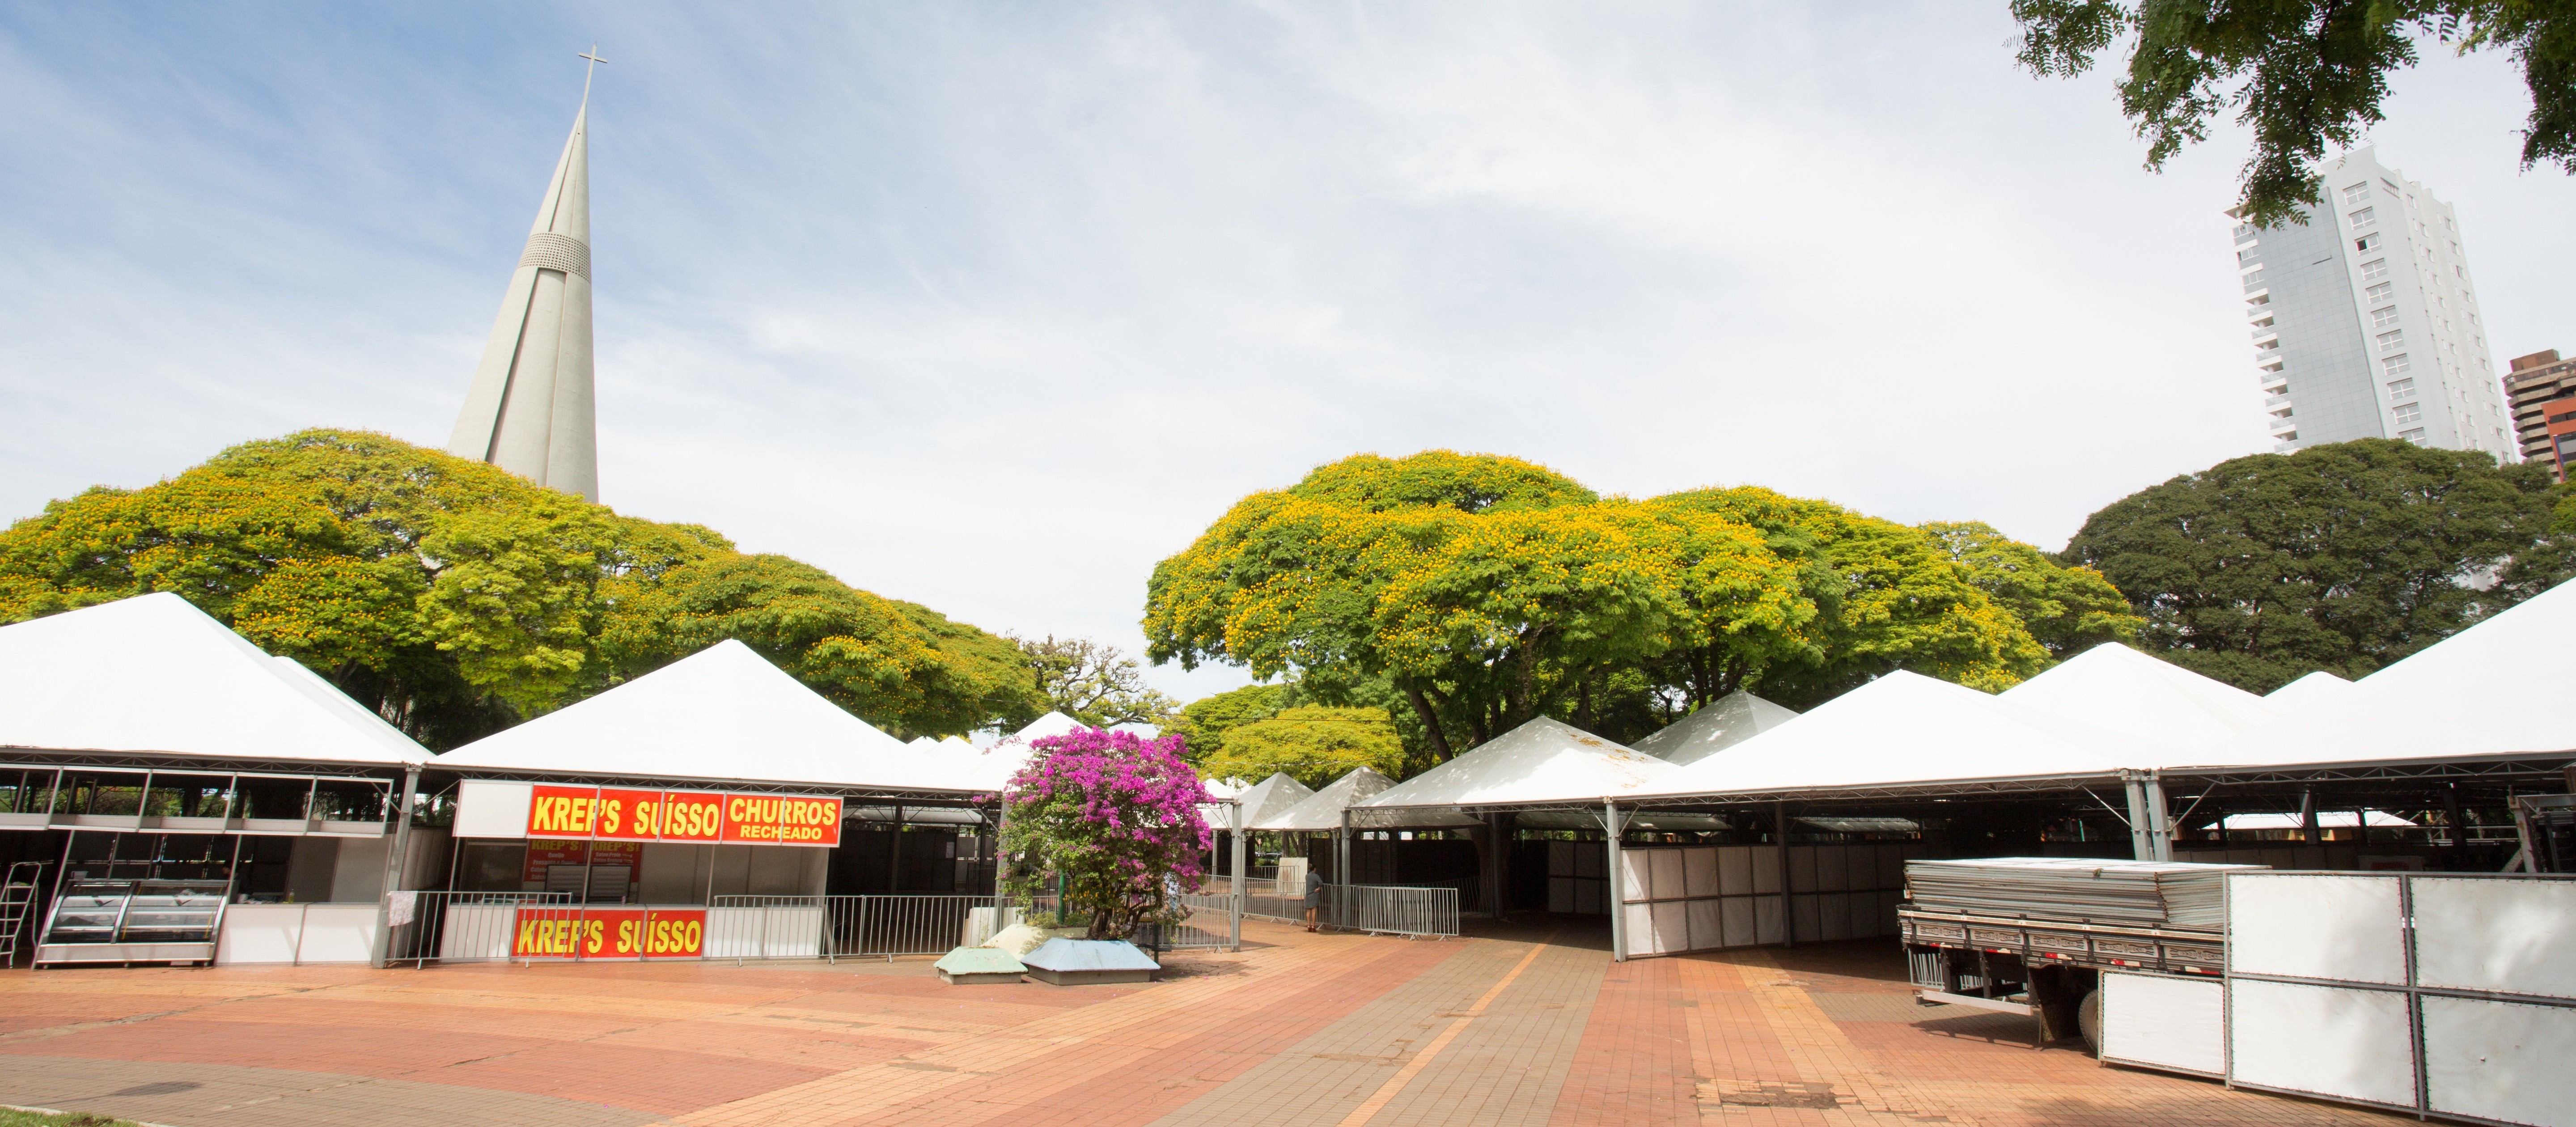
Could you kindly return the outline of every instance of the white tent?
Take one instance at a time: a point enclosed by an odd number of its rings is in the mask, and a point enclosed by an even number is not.
[[[2261,697],[2137,651],[2118,642],[2100,644],[1999,695],[2009,705],[2076,724],[2112,730],[2170,750],[2173,759],[2181,759],[2274,720],[2278,715]],[[2140,762],[2127,765],[2141,768],[2161,766],[2163,762]]]
[[[2576,675],[2576,581],[2562,584],[2351,684],[2330,706],[2305,708],[2208,751],[2195,766],[2212,768],[2401,763],[2525,755],[2546,758],[2576,755],[2576,711],[2563,706]]]
[[[2304,828],[2303,818],[2297,813],[2243,813],[2226,815],[2221,820],[2228,831],[2274,830],[2299,830]],[[2354,810],[2318,811],[2317,816],[2319,829],[2354,829],[2361,818]],[[2366,810],[2368,827],[2410,828],[2418,824],[2408,819],[2376,809]],[[2218,820],[2201,826],[2205,830],[2218,828]]]
[[[1334,830],[1341,826],[1343,810],[1396,786],[1393,780],[1370,768],[1363,766],[1355,769],[1291,806],[1251,823],[1249,828],[1263,831],[1316,832]]]
[[[2110,733],[2017,708],[1982,692],[1902,670],[1890,673],[1729,750],[1657,780],[1646,794],[1678,796],[1766,796],[1948,782],[1989,782],[2111,776],[2154,754],[2152,748]]]
[[[908,792],[970,790],[946,780],[928,750],[908,747],[818,695],[738,641],[727,640],[593,697],[438,756],[435,765],[451,769],[722,782],[832,786]]]
[[[1265,820],[1282,814],[1316,794],[1313,790],[1283,773],[1274,774],[1234,795],[1241,801],[1246,829],[1258,827]],[[1222,824],[1211,824],[1216,828],[1222,828]]]
[[[987,748],[959,753],[943,762],[942,771],[952,785],[982,793],[998,793],[1033,757],[1035,741],[1084,729],[1086,725],[1060,712],[1051,711],[1027,726]]]
[[[391,725],[297,663],[265,653],[177,595],[165,591],[0,627],[0,748],[153,754],[194,759],[382,765],[421,764],[430,754]]]
[[[2341,698],[2352,687],[2353,682],[2326,671],[2319,670],[2307,674],[2279,688],[2262,698],[2276,713],[2285,715],[2294,710],[2304,709]]]
[[[1424,823],[1374,815],[1363,817],[1357,812],[1401,811],[1410,808],[1527,804],[1540,802],[1595,803],[1607,797],[1625,798],[1655,789],[1682,770],[1663,760],[1542,716],[1355,806],[1355,823],[1375,827]],[[1470,818],[1443,824],[1474,824]]]
[[[1634,749],[1654,755],[1678,766],[1692,764],[1796,718],[1795,711],[1740,690],[1725,695],[1677,721],[1635,742]]]

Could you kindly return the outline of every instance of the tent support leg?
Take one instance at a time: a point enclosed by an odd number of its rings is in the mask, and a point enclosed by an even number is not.
[[[1240,951],[1246,891],[1246,847],[1242,804],[1239,798],[1229,801],[1229,842],[1231,878],[1231,905],[1229,915],[1229,951]]]
[[[1625,875],[1621,852],[1621,838],[1625,824],[1612,800],[1605,800],[1602,818],[1606,842],[1608,905],[1611,927],[1611,943],[1614,962],[1623,962],[1627,960],[1625,925]]]

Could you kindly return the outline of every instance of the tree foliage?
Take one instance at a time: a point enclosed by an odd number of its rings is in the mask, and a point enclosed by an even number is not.
[[[1052,709],[1091,726],[1104,727],[1132,723],[1167,726],[1178,702],[1145,684],[1139,665],[1116,647],[1082,638],[1059,639],[1050,635],[1041,640],[1009,636],[1027,665],[1035,671],[1037,689]]]
[[[2080,75],[2125,36],[2133,40],[2127,73],[2118,88],[2123,109],[2148,144],[2147,167],[2158,168],[2186,145],[2207,139],[2210,121],[2228,109],[2254,133],[2254,151],[2242,169],[2242,215],[2262,227],[2302,221],[2299,210],[2319,197],[2316,164],[2330,146],[2353,147],[2381,119],[2389,72],[2416,62],[2416,41],[2429,38],[2465,51],[2504,48],[2521,64],[2532,100],[2521,156],[2524,168],[2550,160],[2576,173],[2576,8],[2558,0],[2300,0],[2012,0],[2011,11],[2024,31],[2018,60],[2037,75]]]
[[[1149,585],[1145,628],[1154,660],[1225,661],[1355,696],[1377,682],[1420,723],[1427,761],[1435,763],[1540,714],[1559,713],[1596,728],[1625,716],[1649,725],[1658,714],[1639,702],[1696,703],[1751,685],[1808,704],[1898,666],[1989,688],[2005,687],[2045,666],[2049,655],[2013,611],[1993,601],[1930,534],[1761,489],[1699,490],[1641,502],[1601,496],[1544,468],[1509,458],[1434,452],[1393,460],[1366,454],[1319,468],[1294,487],[1241,499],[1185,551],[1159,564]]]
[[[1294,683],[1250,685],[1196,700],[1178,710],[1163,732],[1180,737],[1184,744],[1181,754],[1189,761],[1203,766],[1221,747],[1226,733],[1237,726],[1265,719],[1295,704],[1298,696]]]
[[[1307,706],[1284,709],[1264,718],[1234,726],[1226,733],[1220,750],[1200,765],[1206,777],[1257,781],[1281,772],[1312,788],[1321,787],[1359,767],[1367,767],[1395,779],[1403,776],[1406,758],[1403,743],[1384,709]]]
[[[727,637],[739,638],[854,713],[903,734],[941,734],[1033,719],[1040,709],[1025,666],[1008,643],[920,608],[852,589],[815,568],[778,556],[741,555],[723,536],[700,526],[648,522],[536,486],[496,468],[364,432],[315,430],[239,445],[175,477],[138,490],[94,488],[0,531],[0,623],[157,591],[177,592],[265,649],[299,659],[433,749],[448,748],[599,691]]]
[[[2264,693],[2314,669],[2356,678],[2425,647],[2576,573],[2576,529],[2553,530],[2553,510],[2571,494],[2537,462],[2499,467],[2484,453],[2422,448],[2403,441],[2371,439],[2240,458],[2132,494],[2091,515],[2062,556],[2099,569],[2147,622],[2141,644],[2176,662],[2252,691]]]
[[[2020,618],[2053,660],[2061,660],[2105,642],[2134,640],[2145,621],[2132,612],[2127,599],[2100,572],[2088,567],[2063,565],[2035,547],[2011,540],[1983,522],[1934,522],[1918,526],[1942,545],[1947,554],[1988,597]]]
[[[1012,859],[1012,893],[1025,899],[1050,875],[1062,879],[1064,915],[1088,917],[1090,939],[1118,939],[1134,934],[1138,925],[1170,918],[1174,886],[1189,887],[1200,874],[1199,858],[1211,839],[1197,806],[1209,799],[1196,773],[1178,757],[1179,740],[1168,736],[1147,740],[1128,732],[1093,728],[1035,740],[1031,761],[1012,777],[1005,791],[1001,847]]]

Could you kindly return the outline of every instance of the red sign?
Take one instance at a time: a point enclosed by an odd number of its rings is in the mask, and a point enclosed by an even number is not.
[[[838,846],[840,838],[841,802],[835,798],[730,794],[724,797],[723,841],[732,842],[813,846]]]
[[[702,957],[707,911],[700,909],[577,908],[523,907],[516,912],[512,957],[534,959],[637,959]]]
[[[831,847],[839,845],[842,804],[840,798],[635,790],[538,785],[533,787],[526,830],[530,838],[697,842],[728,842]]]

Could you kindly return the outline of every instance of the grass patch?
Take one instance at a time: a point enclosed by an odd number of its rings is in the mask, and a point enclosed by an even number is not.
[[[138,1127],[133,1121],[85,1113],[74,1112],[55,1114],[43,1114],[0,1107],[0,1127]]]

